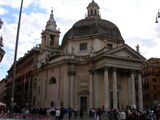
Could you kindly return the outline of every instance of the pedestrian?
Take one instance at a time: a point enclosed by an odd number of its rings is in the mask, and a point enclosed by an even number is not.
[[[53,108],[51,108],[51,115],[54,116],[55,116],[55,111],[57,111]]]
[[[127,120],[135,120],[135,118],[132,112],[129,111],[128,113]]]
[[[59,120],[60,114],[60,110],[58,109],[56,109],[56,113],[55,114],[56,120]]]
[[[69,120],[71,120],[72,114],[72,109],[70,107],[68,110],[68,116]]]
[[[80,109],[80,119],[82,120],[84,114],[82,109]]]
[[[100,120],[101,118],[101,109],[99,107],[96,111],[96,114],[97,120]]]
[[[90,108],[89,113],[90,118],[92,118],[92,108],[91,110]]]
[[[126,114],[123,110],[121,113],[120,111],[120,120],[126,120]]]
[[[75,119],[77,119],[78,111],[75,107],[74,111],[74,115]]]
[[[60,118],[59,116],[60,120],[64,120],[63,119],[65,112],[63,107],[61,107],[60,110]]]

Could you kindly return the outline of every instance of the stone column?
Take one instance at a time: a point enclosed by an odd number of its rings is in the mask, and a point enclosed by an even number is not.
[[[108,71],[109,68],[105,68],[104,71],[104,105],[105,109],[109,109],[109,84]]]
[[[132,97],[131,96],[132,100],[132,105],[136,105],[136,101],[135,90],[135,79],[134,70],[132,70],[131,73],[131,85]]]
[[[94,107],[97,108],[99,107],[99,86],[98,73],[96,70],[94,73]]]
[[[142,110],[143,110],[143,100],[142,87],[142,79],[140,71],[138,74],[138,95],[139,109]]]
[[[131,99],[132,95],[131,82],[131,77],[129,75],[128,80],[128,105],[132,105],[132,97]]]
[[[64,107],[68,107],[70,103],[70,99],[69,101],[70,97],[69,95],[71,94],[69,92],[70,88],[69,90],[70,86],[69,88],[70,84],[69,86],[70,81],[70,77],[68,73],[66,74],[64,74],[63,87],[63,97],[64,95],[63,100]]]
[[[41,80],[40,78],[41,82],[40,92],[41,96],[41,108],[44,108],[44,97],[45,99],[44,95],[44,91],[45,79],[45,73],[44,71],[41,75]],[[38,87],[38,89],[39,89],[39,88]]]
[[[90,75],[89,84],[89,108],[95,107],[93,105],[94,101],[93,92],[93,73],[94,72],[90,71]]]
[[[117,71],[116,73],[117,68],[113,68],[113,84],[112,82],[113,86],[113,108],[116,109],[117,109]]]
[[[74,79],[74,107],[77,108],[78,107],[77,104],[77,81],[74,76],[75,81]]]
[[[74,73],[72,72],[69,73],[70,77],[70,89],[69,87],[70,91],[69,89],[70,102],[68,103],[70,103],[70,107],[73,108],[74,108],[74,93],[75,95],[74,90]]]

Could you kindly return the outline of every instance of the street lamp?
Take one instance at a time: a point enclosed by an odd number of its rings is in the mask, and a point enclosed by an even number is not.
[[[156,19],[155,23],[159,23],[160,15],[160,10],[159,8],[157,15],[156,14]]]
[[[14,112],[14,104],[15,106],[14,99],[15,86],[16,72],[16,67],[17,55],[18,47],[19,35],[20,27],[21,17],[23,4],[23,0],[21,0],[21,4],[20,8],[19,17],[17,29],[16,41],[15,48],[14,60],[13,65],[13,79],[12,84],[11,99],[11,104],[12,112]]]

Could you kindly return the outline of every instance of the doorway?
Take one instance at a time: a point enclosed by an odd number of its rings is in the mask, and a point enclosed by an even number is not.
[[[87,111],[87,97],[80,97],[80,107],[83,111]]]

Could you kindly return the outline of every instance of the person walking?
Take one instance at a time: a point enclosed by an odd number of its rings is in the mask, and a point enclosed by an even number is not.
[[[96,110],[96,116],[97,120],[101,120],[101,110],[102,109],[98,108]]]
[[[83,116],[84,114],[82,109],[80,109],[80,119],[82,120],[83,118]]]
[[[123,110],[121,113],[120,111],[120,120],[126,120],[126,114]]]
[[[70,107],[68,110],[68,116],[69,120],[71,120],[72,114],[72,109]]]
[[[74,118],[77,119],[78,111],[75,107],[74,112]]]
[[[55,114],[56,120],[59,120],[60,116],[60,110],[58,109],[56,109],[56,113]]]
[[[63,120],[64,114],[65,114],[64,109],[62,106],[60,109],[60,113],[59,120]]]

